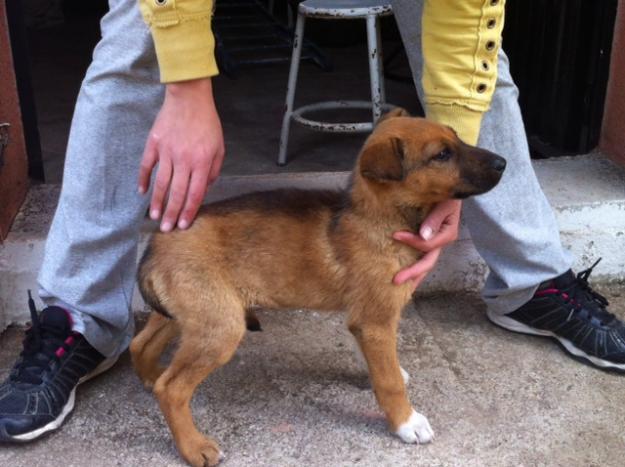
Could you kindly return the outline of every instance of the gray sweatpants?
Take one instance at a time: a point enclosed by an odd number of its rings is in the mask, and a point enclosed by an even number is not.
[[[143,22],[135,0],[110,0],[110,10],[102,21],[102,38],[96,49],[78,98],[69,139],[61,197],[48,237],[44,260],[39,277],[41,299],[49,305],[56,304],[69,309],[74,321],[74,329],[83,334],[94,347],[107,356],[117,355],[126,348],[134,330],[131,309],[131,300],[134,287],[139,231],[150,197],[137,195],[138,167],[147,135],[163,100],[163,86],[159,83],[156,57],[148,28]],[[490,193],[465,202],[464,216],[476,246],[491,270],[483,294],[490,308],[499,313],[509,312],[528,300],[540,282],[560,274],[570,267],[571,260],[562,248],[554,216],[538,184],[530,163],[523,125],[517,103],[517,91],[509,75],[506,57],[500,55],[499,76],[491,110],[484,117],[479,145],[505,156],[509,164],[502,182]],[[420,43],[417,26],[421,23],[418,3],[408,0],[394,1],[394,8],[403,10],[397,15],[418,87],[420,70]]]

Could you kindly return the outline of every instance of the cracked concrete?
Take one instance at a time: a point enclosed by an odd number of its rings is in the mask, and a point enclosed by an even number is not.
[[[264,332],[248,334],[233,360],[208,378],[198,389],[192,405],[199,427],[217,439],[227,456],[223,467],[266,466],[542,466],[621,466],[625,448],[625,376],[600,371],[568,358],[552,340],[510,333],[488,323],[480,298],[472,294],[448,294],[421,298],[404,313],[399,344],[402,364],[412,376],[408,388],[415,407],[428,417],[437,436],[431,445],[406,445],[390,435],[368,385],[366,373],[354,354],[352,340],[343,323],[343,315],[300,311],[259,313]],[[108,373],[84,385],[78,390],[76,411],[60,431],[32,444],[3,446],[0,450],[0,465],[15,467],[62,465],[71,466],[165,466],[182,465],[155,399],[142,388],[126,356]],[[0,339],[0,379],[5,377],[19,347],[22,331],[11,327]],[[603,290],[620,316],[625,318],[625,286],[613,284]]]

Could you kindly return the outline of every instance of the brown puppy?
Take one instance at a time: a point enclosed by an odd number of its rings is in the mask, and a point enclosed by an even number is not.
[[[406,117],[397,110],[382,121],[366,141],[354,169],[351,187],[344,192],[286,190],[250,194],[204,207],[190,230],[154,235],[140,265],[139,286],[146,301],[154,310],[147,324],[131,345],[133,365],[146,386],[152,387],[173,434],[177,448],[186,461],[195,466],[215,465],[222,455],[216,442],[202,435],[194,425],[189,403],[198,384],[232,357],[246,331],[245,313],[254,307],[347,310],[349,327],[366,358],[375,395],[393,432],[409,443],[428,443],[434,435],[425,417],[414,410],[406,394],[396,351],[396,334],[401,311],[411,297],[411,285],[393,285],[392,278],[399,270],[417,261],[420,252],[391,239],[397,230],[415,230],[436,203],[452,198],[463,198],[488,191],[498,183],[505,166],[504,158],[462,143],[451,129],[422,119]],[[159,358],[167,343],[178,334],[181,342],[168,368],[159,367]]]

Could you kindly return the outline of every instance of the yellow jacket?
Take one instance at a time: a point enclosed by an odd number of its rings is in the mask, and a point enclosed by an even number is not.
[[[463,140],[470,144],[476,144],[483,113],[488,110],[494,89],[497,75],[497,53],[500,47],[504,16],[504,0],[426,0],[422,19],[424,66],[423,83],[427,116],[436,121],[452,126]],[[218,73],[214,52],[215,41],[210,26],[214,0],[139,0],[141,11],[152,32],[158,58],[162,81],[166,83],[213,76]]]
[[[159,65],[161,81],[167,83],[213,76],[219,74],[214,54],[215,41],[211,28],[211,19],[213,11],[213,0],[139,0],[141,12],[152,33]]]
[[[422,19],[424,67],[423,72],[423,84],[425,96],[426,115],[433,120],[449,125],[456,130],[461,138],[468,144],[476,144],[483,114],[488,110],[495,87],[497,76],[497,55],[500,47],[505,13],[505,0],[426,0]]]

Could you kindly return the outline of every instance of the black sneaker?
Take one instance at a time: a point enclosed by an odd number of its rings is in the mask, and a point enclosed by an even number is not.
[[[64,309],[57,307],[48,307],[38,315],[29,292],[29,305],[32,323],[30,328],[26,331],[22,352],[6,381],[0,385],[0,441],[24,442],[32,440],[59,427],[73,408],[74,404],[76,386],[82,382],[109,368],[116,360],[107,360],[88,343],[83,336],[71,330],[71,317]]]
[[[542,283],[533,298],[520,308],[506,315],[499,315],[489,312],[487,317],[497,325],[512,331],[555,338],[573,356],[603,369],[625,371],[625,324],[607,311],[608,301],[598,293],[592,290],[587,280],[598,261],[592,267],[581,272],[576,276],[570,270],[555,279]]]

